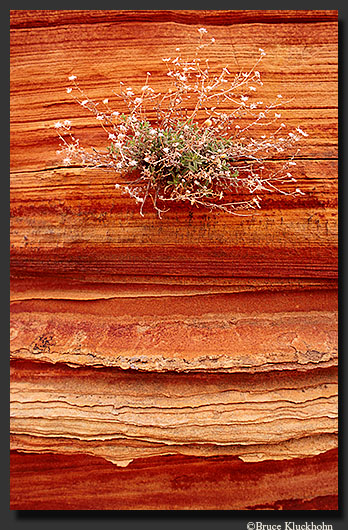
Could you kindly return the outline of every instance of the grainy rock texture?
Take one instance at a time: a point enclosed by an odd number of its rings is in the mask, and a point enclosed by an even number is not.
[[[11,507],[15,509],[220,510],[337,509],[337,362],[337,11],[171,11],[16,10],[11,12]],[[142,218],[135,203],[115,189],[115,174],[76,167],[64,168],[58,156],[59,141],[54,125],[56,121],[70,119],[83,145],[100,145],[104,137],[93,118],[72,100],[65,90],[71,73],[77,75],[81,86],[94,99],[112,98],[121,80],[134,88],[141,87],[149,70],[153,88],[163,89],[166,69],[161,57],[170,57],[176,47],[194,48],[198,28],[204,26],[216,40],[210,58],[212,68],[219,63],[237,72],[252,65],[260,47],[268,52],[259,68],[263,77],[262,98],[266,101],[281,93],[285,100],[282,121],[306,131],[294,175],[304,195],[296,198],[275,194],[264,195],[263,208],[251,217],[240,217],[176,205],[160,220],[148,204]]]

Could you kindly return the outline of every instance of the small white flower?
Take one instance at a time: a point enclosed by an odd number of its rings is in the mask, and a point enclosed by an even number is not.
[[[69,165],[71,163],[71,159],[68,157],[67,157],[63,159],[63,164],[65,165]]]
[[[68,79],[71,81],[73,81],[77,78],[76,75],[71,75],[71,77],[70,75]]]
[[[137,98],[135,98],[134,103],[137,105],[141,103],[142,103],[143,99],[139,97]]]
[[[256,87],[252,86],[250,86],[249,89],[251,91],[256,91]]]
[[[277,118],[277,119],[281,117],[281,114],[279,113],[275,113],[275,118]]]
[[[198,31],[200,34],[201,35],[206,34],[207,32],[207,30],[203,27],[201,28],[199,28]]]
[[[54,127],[58,129],[62,127],[63,127],[63,126],[62,122],[59,122],[59,121],[55,123]]]
[[[297,132],[306,137],[309,135],[305,132],[299,127],[297,127],[296,130]]]
[[[112,140],[116,140],[116,138],[115,134],[111,133],[109,133],[108,138]]]
[[[106,97],[103,101],[103,104],[106,105],[107,105],[109,101]]]
[[[215,38],[212,38],[211,41],[211,43],[215,43]]]
[[[120,185],[119,184],[115,184],[115,189],[119,189],[120,187]]]
[[[282,96],[283,95],[279,94],[278,93],[277,98],[282,98]]]
[[[71,93],[72,92],[72,88],[70,87],[66,89],[66,91],[67,93]]]
[[[242,101],[245,102],[250,98],[247,96],[242,95],[241,98]]]
[[[64,122],[64,126],[68,128],[71,126],[71,121],[69,120],[65,120]]]
[[[129,163],[129,165],[134,167],[135,165],[136,167],[137,163],[135,160],[131,160]]]
[[[96,118],[98,120],[103,120],[103,116],[101,115],[97,115]]]
[[[83,100],[81,103],[82,106],[86,106],[88,104],[88,100],[86,99],[87,100]]]
[[[266,56],[266,52],[261,48],[259,48],[259,53],[260,51],[261,56]]]

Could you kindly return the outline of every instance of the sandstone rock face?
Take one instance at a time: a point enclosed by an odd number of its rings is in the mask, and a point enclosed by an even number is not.
[[[337,11],[320,11],[92,11],[11,11],[11,505],[12,509],[192,510],[337,509],[338,354],[337,342]],[[263,209],[253,216],[240,217],[176,205],[160,220],[148,204],[141,218],[136,204],[115,189],[115,174],[78,167],[63,167],[56,152],[60,145],[54,125],[57,120],[70,119],[85,145],[97,145],[102,139],[95,121],[66,94],[67,79],[73,72],[92,99],[111,98],[121,79],[130,86],[139,87],[150,70],[154,88],[161,89],[166,70],[161,57],[169,57],[176,47],[192,47],[198,28],[204,26],[215,38],[214,59],[237,70],[251,63],[260,46],[268,52],[262,64],[265,101],[280,92],[286,100],[281,119],[307,131],[296,166],[296,184],[305,194],[296,198],[275,194],[264,196]]]

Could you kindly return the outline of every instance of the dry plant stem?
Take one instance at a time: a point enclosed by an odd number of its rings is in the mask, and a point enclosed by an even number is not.
[[[137,93],[120,81],[120,92],[114,92],[125,112],[113,111],[107,98],[98,103],[89,98],[78,85],[75,74],[68,78],[73,84],[66,89],[74,98],[76,102],[94,115],[107,135],[106,151],[82,147],[71,131],[70,120],[54,124],[62,142],[59,154],[63,155],[65,165],[78,164],[88,167],[112,170],[119,176],[116,188],[120,188],[140,203],[140,215],[149,197],[159,217],[168,210],[171,202],[184,202],[237,215],[249,215],[251,211],[261,207],[261,192],[276,192],[291,196],[302,194],[301,190],[288,191],[282,186],[296,181],[290,170],[298,151],[295,145],[306,133],[299,128],[287,133],[285,124],[281,123],[272,131],[281,114],[275,111],[282,105],[282,97],[279,93],[273,102],[266,105],[256,97],[257,89],[263,85],[257,67],[266,53],[260,48],[260,55],[250,70],[233,74],[224,66],[218,75],[211,70],[208,59],[202,60],[199,56],[201,51],[214,44],[214,37],[205,43],[207,29],[199,28],[200,40],[193,57],[184,59],[178,47],[176,57],[163,59],[168,68],[169,87],[165,93],[155,91],[149,84],[150,72],[147,72],[145,84]],[[285,158],[282,167],[275,172],[270,171],[268,162],[277,157]],[[240,200],[231,200],[231,194],[240,194]],[[248,124],[241,127],[238,122],[242,117]],[[156,120],[149,120],[155,111]],[[262,136],[256,131],[262,127]],[[245,199],[246,194],[253,196]]]

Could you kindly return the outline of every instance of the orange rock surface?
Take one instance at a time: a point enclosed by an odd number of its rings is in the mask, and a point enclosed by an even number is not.
[[[15,10],[11,12],[11,509],[222,510],[336,510],[338,499],[337,470],[337,270],[337,11],[250,11]],[[115,190],[115,174],[61,165],[55,121],[69,119],[84,145],[99,145],[103,138],[93,119],[66,93],[68,75],[75,74],[90,98],[112,100],[120,81],[139,88],[150,70],[153,88],[161,90],[166,70],[161,58],[170,56],[176,47],[189,48],[196,44],[197,28],[204,26],[216,40],[210,60],[238,71],[252,65],[260,47],[268,52],[262,63],[262,96],[266,102],[280,92],[284,97],[283,122],[308,132],[297,160],[295,187],[305,192],[298,198],[268,193],[256,215],[240,218],[176,204],[161,220],[148,204],[142,218],[134,201]]]

